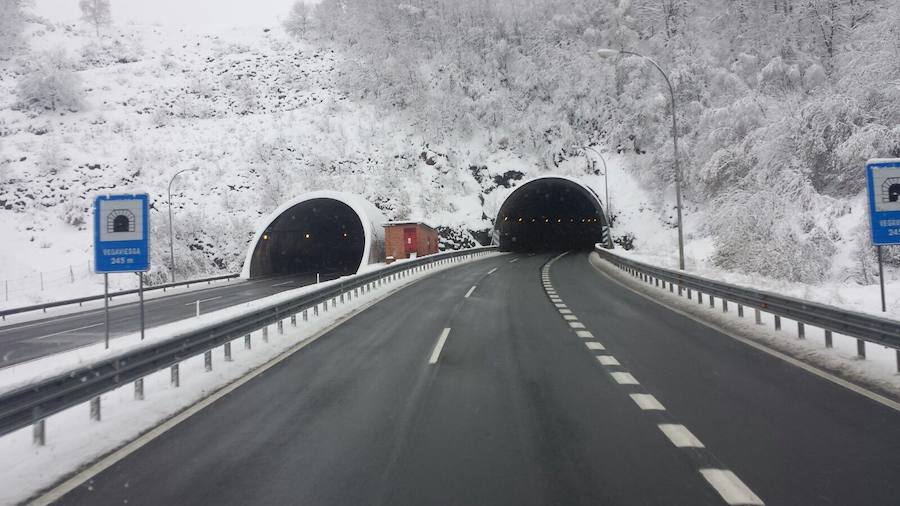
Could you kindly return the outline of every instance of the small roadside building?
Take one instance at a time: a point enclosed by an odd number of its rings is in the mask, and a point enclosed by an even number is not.
[[[397,221],[384,223],[385,255],[388,262],[395,260],[421,257],[439,252],[439,239],[438,232],[432,227],[422,222],[404,221]]]

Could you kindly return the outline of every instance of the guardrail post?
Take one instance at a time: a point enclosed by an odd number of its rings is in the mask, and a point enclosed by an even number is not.
[[[90,400],[90,419],[96,421],[101,421],[101,403],[100,396],[96,396]]]
[[[322,304],[323,306],[323,310],[326,312],[328,312],[329,308],[328,300],[327,300]]]
[[[308,310],[304,309],[302,313],[302,320],[305,322],[309,321],[308,320]]]
[[[245,349],[252,349],[252,339],[251,334],[248,334],[244,336],[244,345]]]
[[[283,327],[284,320],[279,320],[277,323],[277,330],[279,335],[283,335],[284,333],[284,325]]]
[[[781,330],[781,318],[778,314],[772,316],[774,316],[774,322],[775,330]]]
[[[354,288],[353,291],[354,297],[358,297],[359,294],[358,293],[359,288]]]
[[[742,304],[738,304],[737,308],[738,316],[741,318],[743,318],[744,314],[744,308]]]
[[[678,296],[682,296],[683,288],[680,284],[678,287]]]
[[[715,306],[715,299],[711,294],[709,297],[709,304],[711,308],[714,308]]]
[[[832,348],[833,346],[832,331],[828,330],[824,331],[825,336],[825,340],[826,348]]]
[[[180,384],[179,364],[175,364],[171,366],[170,380],[173,387],[178,388]]]
[[[803,323],[801,322],[797,322],[797,326],[798,338],[801,339],[805,339],[805,327]]]
[[[859,358],[864,359],[866,358],[865,341],[862,339],[857,339],[857,354]]]
[[[897,372],[900,373],[900,349],[899,349],[897,350],[896,351],[896,356],[897,368]]]
[[[760,310],[758,308],[754,308],[755,316],[755,323],[759,325],[763,324],[762,323]]]
[[[692,298],[692,290],[693,289],[689,288],[687,290],[687,297],[690,301]]]
[[[722,309],[723,313],[727,313],[728,311],[728,302],[727,300],[723,298],[722,301]]]
[[[262,329],[262,338],[263,342],[267,343],[268,341],[268,326],[264,326]]]
[[[334,297],[332,299],[332,308],[336,308],[337,304],[337,299],[338,298]]]
[[[316,317],[320,316],[319,315],[319,305],[318,303],[313,306],[313,315]]]
[[[344,304],[345,302],[344,293],[342,292],[339,296],[339,300],[341,304]]]
[[[292,327],[296,327],[297,325],[297,318],[296,314],[293,314],[291,317],[291,323]]]
[[[703,296],[702,292],[698,291],[697,294],[698,305],[703,303]]]
[[[36,446],[45,446],[45,419],[37,420],[33,425],[33,444]]]
[[[224,359],[227,363],[228,362],[232,361],[231,348],[231,342],[226,342],[223,347],[224,353]]]
[[[669,289],[670,293],[674,293],[674,285],[671,281],[669,284]]]
[[[145,396],[144,395],[144,389],[143,378],[139,378],[134,381],[134,400],[144,400]]]

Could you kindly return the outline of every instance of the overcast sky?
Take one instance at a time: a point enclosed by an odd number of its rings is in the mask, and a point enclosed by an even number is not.
[[[295,0],[111,0],[114,22],[118,24],[126,24],[133,21],[142,24],[180,25],[187,26],[258,26],[273,25],[283,20]],[[54,21],[77,21],[80,16],[77,0],[35,0],[35,12]]]

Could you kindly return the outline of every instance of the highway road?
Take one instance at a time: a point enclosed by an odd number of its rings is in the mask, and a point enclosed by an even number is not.
[[[771,505],[896,505],[900,496],[900,413],[673,312],[612,282],[589,264],[587,253],[570,253],[548,264],[552,255],[497,256],[439,272],[389,296],[95,476],[58,501],[68,505],[128,504],[491,505],[674,505],[766,504]]]
[[[104,309],[100,308],[0,326],[0,367],[3,367],[97,342],[102,342],[105,338]],[[163,296],[153,291],[154,298],[145,300],[145,327],[149,328],[188,318],[196,314],[196,301],[201,301],[201,312],[205,313],[314,283],[316,276],[305,274],[244,281],[235,281],[206,288],[183,291]],[[110,306],[110,334],[112,338],[140,331],[140,317],[138,301]]]

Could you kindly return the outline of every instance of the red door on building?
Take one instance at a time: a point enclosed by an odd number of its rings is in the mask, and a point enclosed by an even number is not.
[[[415,228],[404,228],[404,237],[405,251],[407,255],[417,252],[417,232]]]

